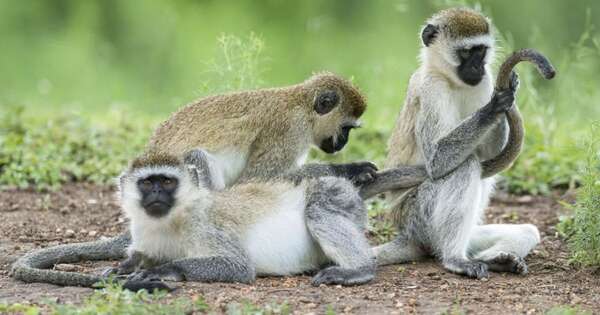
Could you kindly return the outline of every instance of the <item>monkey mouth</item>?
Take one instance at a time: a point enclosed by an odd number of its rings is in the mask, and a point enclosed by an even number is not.
[[[171,205],[162,201],[158,200],[147,203],[147,204],[143,205],[143,206],[146,211],[147,214],[153,217],[162,217],[168,214],[170,209],[171,209]]]
[[[344,141],[340,141],[334,142],[333,138],[331,137],[330,137],[321,142],[319,146],[320,149],[326,153],[331,154],[341,150],[345,145],[347,143]]]

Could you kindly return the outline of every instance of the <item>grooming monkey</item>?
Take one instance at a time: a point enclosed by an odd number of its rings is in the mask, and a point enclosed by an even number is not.
[[[554,76],[554,70],[544,57],[531,51],[522,51],[511,57],[502,68],[495,92],[488,62],[493,58],[494,46],[490,21],[480,13],[469,9],[456,8],[442,11],[432,17],[422,31],[421,66],[410,79],[406,102],[398,118],[390,142],[386,167],[425,164],[429,179],[417,187],[409,190],[399,190],[388,195],[400,233],[393,241],[374,248],[380,265],[419,260],[429,254],[439,258],[446,269],[456,273],[478,278],[488,277],[488,270],[526,274],[527,266],[523,259],[540,240],[538,229],[530,224],[501,224],[481,225],[482,215],[493,190],[494,178],[484,178],[493,175],[510,164],[519,153],[523,131],[518,111],[513,105],[518,79],[512,68],[520,60],[534,61],[546,79]],[[507,118],[511,128],[511,137],[507,138],[508,129]]]
[[[293,86],[240,92],[206,97],[179,110],[157,128],[150,140],[148,150],[167,150],[175,156],[196,148],[202,148],[214,158],[212,162],[215,188],[221,189],[237,182],[252,178],[272,178],[297,169],[303,165],[311,146],[316,146],[327,153],[333,153],[342,149],[348,141],[350,131],[359,126],[359,119],[366,108],[366,102],[361,94],[350,82],[330,73],[321,73],[313,76],[304,82]],[[354,172],[355,164],[338,165],[332,170],[342,175]]]

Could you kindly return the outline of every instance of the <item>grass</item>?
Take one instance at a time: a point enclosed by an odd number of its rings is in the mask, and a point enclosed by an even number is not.
[[[5,314],[24,314],[28,315],[41,314],[66,315],[118,314],[127,315],[160,314],[182,314],[203,313],[210,311],[210,307],[205,303],[202,297],[168,299],[168,294],[164,292],[158,291],[151,294],[144,290],[135,293],[127,290],[123,290],[119,285],[113,284],[109,284],[104,289],[96,290],[92,295],[85,299],[81,305],[65,304],[60,304],[54,301],[47,301],[36,304],[0,304],[0,313]]]
[[[287,303],[269,303],[262,305],[257,305],[245,300],[238,302],[229,303],[224,310],[212,307],[206,303],[202,296],[182,297],[175,298],[164,291],[156,291],[151,294],[144,290],[135,293],[124,289],[117,284],[103,284],[104,288],[97,290],[80,304],[64,304],[49,300],[34,304],[24,303],[16,303],[10,304],[0,303],[0,314],[16,314],[33,315],[42,314],[65,315],[138,315],[151,314],[155,315],[204,314],[225,313],[229,315],[274,315],[279,314],[284,315],[291,314],[292,310]]]
[[[591,315],[592,313],[593,312],[586,311],[576,306],[572,306],[567,305],[563,306],[556,306],[544,313],[547,315]]]
[[[572,261],[579,265],[600,267],[600,148],[599,125],[594,125],[590,133],[590,138],[588,142],[586,164],[582,172],[582,185],[577,192],[577,200],[575,205],[571,207],[573,211],[573,215],[562,219],[558,227],[559,232],[567,238],[572,254]]]
[[[95,125],[88,119],[75,115],[60,115],[43,121],[26,116],[22,107],[14,107],[0,111],[0,186],[24,188],[33,187],[39,190],[59,188],[64,182],[84,181],[107,185],[126,165],[128,161],[143,149],[151,129],[148,124],[130,121],[119,113],[115,113],[110,126]]]

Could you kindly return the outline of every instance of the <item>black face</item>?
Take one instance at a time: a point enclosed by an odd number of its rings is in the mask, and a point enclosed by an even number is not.
[[[141,201],[141,206],[145,209],[147,214],[154,217],[161,217],[167,215],[170,210],[173,206],[175,202],[175,193],[178,187],[178,180],[175,178],[163,175],[152,175],[145,178],[138,180],[137,185],[142,196]]]
[[[488,47],[482,45],[478,45],[468,49],[458,49],[456,53],[460,61],[460,64],[457,69],[457,74],[462,81],[469,85],[474,86],[480,83],[485,73],[485,58]]]
[[[356,128],[353,126],[343,126],[341,132],[334,143],[334,137],[329,137],[322,141],[320,145],[320,149],[329,154],[335,153],[343,148],[347,143],[349,138],[349,134],[350,130]]]

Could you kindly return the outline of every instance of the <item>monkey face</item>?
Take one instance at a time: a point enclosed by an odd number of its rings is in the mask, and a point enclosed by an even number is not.
[[[148,215],[157,218],[167,215],[175,203],[175,193],[179,185],[178,181],[176,178],[163,175],[150,175],[150,176],[137,180],[137,186],[141,196],[140,204],[145,210]]]
[[[329,154],[335,153],[343,148],[347,144],[349,137],[350,130],[354,129],[356,126],[342,126],[340,134],[335,137],[329,137],[325,139],[320,143],[319,148],[325,152]]]
[[[457,75],[463,82],[469,85],[474,86],[480,83],[486,72],[485,68],[486,62],[486,56],[488,47],[484,45],[477,45],[469,48],[460,48],[456,50],[456,55],[460,63],[457,69]]]

